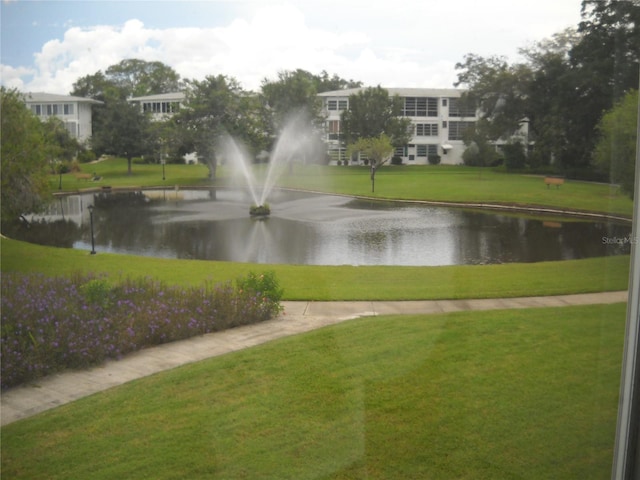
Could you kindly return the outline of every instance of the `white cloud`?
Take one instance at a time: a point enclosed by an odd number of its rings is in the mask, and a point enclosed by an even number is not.
[[[34,75],[36,72],[32,69],[24,67],[19,67],[15,68],[7,65],[0,65],[0,77],[2,80],[2,85],[10,89],[16,89],[22,91],[26,91],[24,78]]]
[[[77,79],[107,68],[126,58],[138,58],[149,61],[160,61],[172,67],[184,78],[202,79],[206,75],[224,74],[237,78],[246,89],[258,89],[263,78],[274,79],[279,71],[300,68],[316,73],[323,71],[363,82],[367,85],[450,87],[455,79],[454,65],[469,51],[484,54],[514,52],[525,43],[514,44],[516,38],[539,40],[543,38],[534,36],[550,25],[544,23],[545,10],[538,7],[540,13],[524,22],[516,21],[515,16],[524,14],[511,1],[495,0],[500,8],[489,12],[489,19],[480,20],[485,3],[474,0],[455,1],[455,11],[449,2],[395,0],[398,8],[383,8],[376,4],[327,0],[321,3],[272,4],[266,1],[250,13],[223,26],[208,28],[148,28],[140,20],[132,19],[119,26],[98,25],[88,28],[72,27],[67,29],[62,39],[49,40],[35,55],[33,67],[2,67],[2,83],[34,91],[40,90],[55,93],[68,93]],[[556,10],[566,7],[567,1],[553,0],[552,4]]]

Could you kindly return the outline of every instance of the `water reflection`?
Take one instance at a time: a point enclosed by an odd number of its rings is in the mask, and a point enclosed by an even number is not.
[[[345,197],[281,193],[271,199],[272,217],[257,221],[248,216],[250,201],[243,191],[181,191],[171,190],[123,194],[107,193],[68,196],[57,200],[46,215],[29,217],[31,225],[17,227],[9,236],[37,243],[90,250],[90,238],[88,205],[94,205],[94,229],[97,250],[159,257],[222,260],[246,262],[330,265],[442,265],[548,261],[629,253],[629,242],[606,242],[611,238],[630,238],[631,224],[568,220],[564,218],[542,220],[524,216],[379,202],[355,201]]]

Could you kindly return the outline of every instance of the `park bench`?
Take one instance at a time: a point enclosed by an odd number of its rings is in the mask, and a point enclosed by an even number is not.
[[[82,173],[75,172],[74,175],[75,176],[77,180],[83,180],[88,181],[92,179],[94,175]]]
[[[79,180],[92,181],[98,181],[102,179],[102,177],[98,176],[94,173],[95,174],[89,174],[76,172],[74,175],[79,182]]]
[[[544,182],[547,186],[549,189],[551,185],[555,185],[558,189],[560,185],[564,184],[564,178],[556,177],[544,177]]]

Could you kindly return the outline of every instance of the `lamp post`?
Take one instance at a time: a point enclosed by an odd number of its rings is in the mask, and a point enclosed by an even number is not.
[[[93,214],[94,206],[89,204],[88,208],[90,215],[90,219],[91,239],[91,244],[92,248],[90,254],[94,256],[97,252],[95,250],[94,230],[93,223]]]
[[[165,181],[165,164],[166,162],[164,158],[161,160],[162,168],[162,180]]]

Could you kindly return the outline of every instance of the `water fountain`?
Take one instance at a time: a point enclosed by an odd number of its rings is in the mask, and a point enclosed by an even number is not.
[[[219,139],[218,144],[220,157],[227,161],[235,176],[240,178],[246,183],[253,204],[250,208],[250,216],[265,217],[270,214],[270,208],[267,201],[279,178],[286,172],[292,170],[294,158],[300,158],[304,160],[310,151],[313,140],[313,133],[310,128],[310,119],[303,113],[299,113],[289,118],[277,138],[269,158],[268,166],[262,183],[258,181],[253,173],[252,160],[245,146],[239,141],[228,134],[222,135]]]

